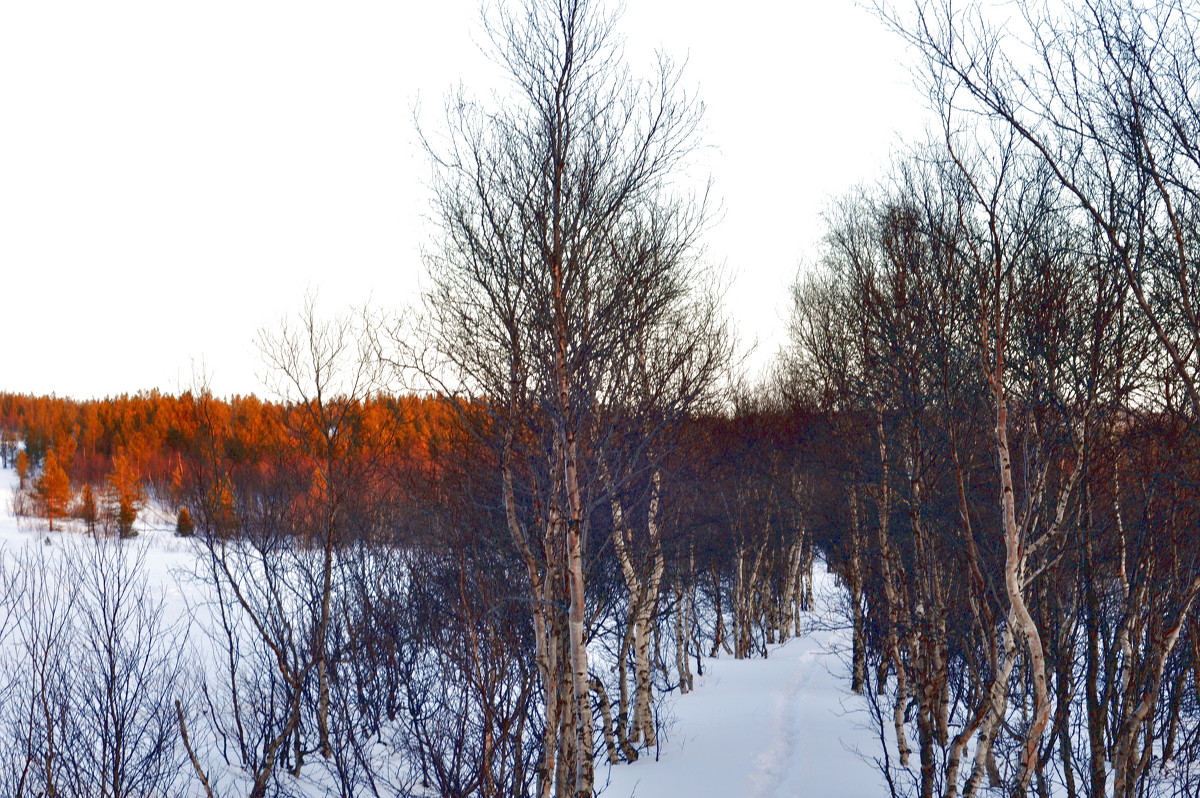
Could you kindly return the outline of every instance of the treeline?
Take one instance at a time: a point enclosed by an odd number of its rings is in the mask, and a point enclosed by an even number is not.
[[[157,500],[162,506],[180,510],[195,491],[198,458],[201,451],[221,473],[221,483],[213,491],[233,491],[243,484],[286,469],[311,469],[311,461],[299,440],[317,433],[305,427],[307,409],[286,402],[262,400],[254,395],[221,399],[204,392],[173,395],[153,392],[86,401],[0,393],[0,465],[17,469],[21,488],[31,487],[49,456],[53,469],[62,469],[74,495],[48,509],[44,503],[26,508],[32,513],[55,518],[64,517],[72,507],[76,514],[84,512],[84,492],[98,496],[110,490]],[[430,445],[449,429],[460,425],[454,410],[442,399],[377,394],[357,399],[352,411],[357,434],[372,458],[388,458],[394,470],[426,471],[430,466]],[[29,498],[39,499],[36,489]]]
[[[0,430],[4,467],[13,467],[19,440],[33,467],[52,449],[75,484],[99,484],[110,471],[114,457],[123,452],[139,466],[138,471],[149,486],[165,490],[170,484],[181,455],[196,444],[202,423],[219,429],[228,459],[233,463],[257,463],[280,455],[297,408],[287,402],[266,400],[253,395],[218,398],[204,391],[172,395],[153,390],[137,394],[90,400],[0,393]],[[393,428],[392,438],[415,457],[422,458],[437,430],[457,423],[454,411],[443,400],[413,395],[379,395],[363,398],[362,423],[371,428]]]

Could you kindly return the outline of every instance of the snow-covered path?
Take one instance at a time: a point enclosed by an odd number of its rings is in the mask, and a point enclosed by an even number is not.
[[[871,798],[887,793],[878,769],[854,749],[860,748],[870,756],[877,744],[866,727],[868,717],[860,699],[849,693],[843,661],[834,649],[844,649],[848,641],[844,632],[815,630],[771,650],[769,658],[737,661],[731,659],[705,660],[705,677],[697,679],[697,691],[677,699],[668,711],[668,736],[658,763],[650,757],[636,763],[611,768],[604,798],[672,798],[676,796],[746,796],[750,798]],[[831,586],[825,582],[822,598],[829,599]]]

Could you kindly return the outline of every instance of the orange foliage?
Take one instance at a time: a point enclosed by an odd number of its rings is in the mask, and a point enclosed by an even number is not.
[[[48,521],[50,530],[53,531],[55,519],[64,517],[67,513],[71,495],[70,483],[66,473],[60,465],[53,449],[47,453],[42,471],[35,484],[36,497],[41,513]]]
[[[171,395],[153,391],[83,402],[59,397],[0,393],[0,429],[22,438],[29,463],[39,464],[51,449],[73,484],[107,484],[119,514],[127,515],[148,494],[177,507],[191,501],[193,512],[207,505],[210,520],[216,527],[230,527],[237,522],[236,498],[242,490],[256,490],[281,479],[302,480],[308,485],[299,501],[320,503],[326,495],[324,459],[332,458],[344,474],[353,474],[358,501],[403,485],[411,492],[437,478],[439,450],[466,438],[461,412],[443,398],[379,395],[354,405],[335,407],[347,422],[336,437],[336,451],[326,452],[323,431],[314,428],[312,408],[263,400],[253,395],[220,399],[206,393]]]

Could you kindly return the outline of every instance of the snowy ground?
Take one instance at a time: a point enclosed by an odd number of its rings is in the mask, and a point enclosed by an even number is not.
[[[177,575],[194,561],[194,546],[174,534],[175,519],[153,507],[147,507],[141,512],[136,526],[138,536],[123,543],[131,553],[143,556],[149,586],[155,596],[162,596],[169,619],[174,622],[182,620],[188,611],[184,593]],[[48,533],[46,522],[39,518],[16,518],[12,511],[18,480],[15,469],[0,469],[0,547],[14,554],[26,545],[77,546],[90,540],[83,523],[73,519],[56,520],[56,531]]]
[[[879,743],[868,727],[869,719],[861,700],[849,693],[844,653],[849,645],[848,634],[830,624],[836,591],[832,578],[822,572],[817,575],[817,610],[807,618],[804,634],[784,645],[772,647],[768,659],[707,659],[692,694],[666,699],[662,714],[667,738],[656,761],[651,753],[635,764],[598,767],[604,798],[672,798],[676,796],[745,796],[749,798],[797,798],[818,797],[865,798],[887,794],[879,772],[871,759]],[[187,603],[176,576],[193,558],[188,544],[173,535],[173,518],[146,511],[139,522],[140,536],[127,544],[142,551],[151,589],[165,597],[168,616],[183,621]],[[14,518],[11,501],[17,478],[11,469],[0,471],[0,546],[12,552],[28,544],[78,545],[87,538],[77,531],[46,533],[43,521]]]
[[[870,720],[862,701],[848,691],[847,670],[842,653],[849,645],[848,633],[823,629],[835,593],[832,579],[824,574],[818,576],[818,611],[810,615],[804,635],[770,651],[769,658],[738,661],[730,659],[704,660],[705,676],[696,680],[697,691],[678,698],[667,711],[669,740],[663,745],[659,762],[648,757],[636,763],[611,767],[604,798],[671,798],[675,796],[745,796],[749,798],[826,798],[865,798],[887,794],[879,771],[869,757],[878,745],[867,726]]]

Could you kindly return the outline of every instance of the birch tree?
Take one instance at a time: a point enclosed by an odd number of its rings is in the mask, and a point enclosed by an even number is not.
[[[1091,230],[1109,283],[1120,283],[1145,324],[1153,346],[1143,355],[1122,354],[1114,361],[1153,364],[1162,385],[1133,399],[1131,411],[1144,413],[1161,399],[1169,414],[1180,414],[1195,434],[1200,413],[1197,373],[1200,333],[1198,314],[1195,223],[1200,195],[1200,117],[1197,113],[1200,29],[1197,5],[1189,0],[1159,0],[1143,3],[1096,0],[1047,5],[1021,0],[1001,20],[981,3],[956,4],[943,0],[917,0],[904,11],[890,5],[881,9],[886,20],[919,52],[920,69],[933,106],[955,126],[991,124],[1011,135],[1013,150],[1036,165],[1061,191],[1060,205]],[[1124,706],[1107,710],[1121,718],[1117,730],[1105,732],[1105,705],[1128,688],[1128,673],[1100,689],[1100,671],[1124,667],[1103,664],[1097,625],[1105,623],[1096,578],[1085,578],[1087,649],[1085,688],[1091,742],[1089,788],[1093,795],[1104,795],[1110,760],[1116,794],[1134,791],[1145,760],[1130,754],[1133,738],[1150,718],[1153,700],[1124,699]],[[1147,639],[1145,652],[1133,650],[1131,622],[1142,615],[1144,601],[1129,589],[1119,483],[1111,487],[1121,556],[1117,582],[1124,620],[1119,625],[1113,663],[1137,662],[1145,653],[1150,673],[1159,673],[1177,640],[1178,624]],[[1084,552],[1090,566],[1099,543],[1092,539],[1097,498],[1110,488],[1088,485]],[[1164,584],[1171,585],[1181,607],[1189,607],[1199,584],[1180,566]],[[1124,426],[1111,419],[1082,425],[1081,456],[1094,450],[1096,433]],[[1114,327],[1129,326],[1120,297],[1109,298]],[[1158,677],[1147,679],[1154,687],[1144,697],[1157,693]],[[1105,739],[1114,738],[1114,749],[1106,756]]]
[[[1146,316],[1164,359],[1175,372],[1193,415],[1200,415],[1200,306],[1198,302],[1195,222],[1200,205],[1200,126],[1197,98],[1200,72],[1200,16],[1193,0],[1157,0],[1145,3],[1093,0],[1051,6],[1020,0],[1004,22],[991,18],[980,3],[953,4],[947,0],[916,0],[909,14],[888,6],[882,12],[893,28],[917,48],[932,104],[955,119],[987,119],[1008,130],[1027,155],[1040,163],[1111,249],[1111,267],[1128,283],[1134,302]]]
[[[361,456],[363,450],[380,441],[363,441],[362,404],[382,386],[382,364],[371,345],[368,330],[372,327],[365,311],[361,325],[347,316],[327,321],[318,318],[315,296],[308,296],[296,322],[282,321],[277,331],[261,330],[257,343],[274,381],[276,393],[295,406],[288,423],[291,444],[312,463],[312,490],[315,507],[307,532],[320,550],[320,565],[315,575],[317,615],[311,646],[316,665],[318,684],[317,723],[321,756],[332,757],[329,729],[330,697],[330,668],[328,642],[333,607],[335,562],[339,546],[347,542],[347,506],[356,488],[367,482],[374,458]]]
[[[889,694],[890,710],[876,697],[877,716],[893,726],[901,770],[909,767],[908,739],[914,718],[921,773],[912,774],[915,794],[975,794],[986,776],[995,787],[1003,777],[992,752],[1013,750],[1008,735],[1021,747],[1012,788],[1024,792],[1045,766],[1042,740],[1053,705],[1048,683],[1056,661],[1045,650],[1064,639],[1070,614],[1042,598],[1068,547],[1069,529],[1077,516],[1086,430],[1111,394],[1110,379],[1086,368],[1098,358],[1113,357],[1121,292],[1103,274],[1089,238],[1060,208],[1057,190],[1036,163],[1020,157],[1005,136],[992,140],[947,132],[945,143],[921,149],[921,158],[900,163],[882,195],[856,197],[843,206],[830,235],[825,271],[797,290],[796,373],[837,417],[858,452],[859,467],[849,469],[850,501],[844,510],[849,543],[838,567],[852,593],[851,613],[857,637],[865,626],[860,594],[878,617],[876,694]],[[1033,722],[1016,727],[1005,722],[1029,695]],[[853,687],[865,687],[863,655],[855,652]],[[978,740],[965,784],[959,779],[972,737]],[[1065,728],[1064,704],[1059,701],[1055,729]],[[969,595],[967,607],[947,599]],[[864,566],[877,572],[864,580]]]
[[[432,185],[439,244],[426,256],[431,278],[425,325],[441,363],[425,368],[443,388],[488,409],[487,432],[498,441],[496,455],[509,534],[526,567],[528,602],[544,699],[545,720],[539,794],[586,796],[592,794],[594,734],[587,642],[586,547],[591,504],[600,494],[597,461],[599,428],[607,400],[623,388],[615,379],[638,330],[651,329],[688,298],[697,239],[706,218],[705,202],[671,185],[682,175],[696,141],[701,106],[680,88],[680,71],[663,57],[652,79],[638,80],[624,64],[614,16],[590,0],[530,0],[515,6],[498,6],[484,19],[492,57],[508,79],[508,88],[487,106],[460,92],[448,101],[446,137],[426,142],[435,167]]]

